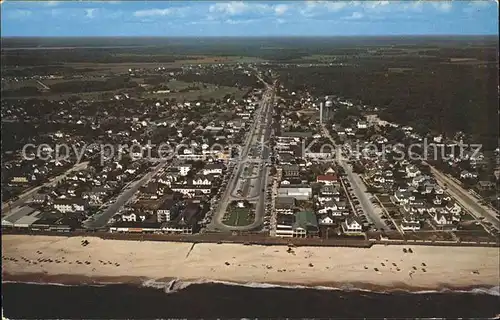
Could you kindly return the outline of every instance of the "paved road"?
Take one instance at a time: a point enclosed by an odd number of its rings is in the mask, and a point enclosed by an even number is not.
[[[47,182],[37,187],[31,189],[20,195],[18,199],[10,203],[2,203],[2,216],[14,208],[23,205],[35,195],[40,189],[44,187],[48,187],[56,185],[60,181],[61,181],[72,172],[82,170],[87,168],[88,162],[83,162],[78,164],[77,164],[63,173],[51,179]]]
[[[500,228],[500,222],[496,215],[495,211],[490,208],[480,204],[478,200],[460,185],[451,179],[431,165],[429,166],[436,179],[442,186],[446,185],[446,191],[452,196],[463,206],[468,210],[476,214],[484,217],[486,222],[487,220],[489,222],[498,229]]]
[[[353,191],[359,201],[361,206],[367,217],[367,219],[374,223],[375,227],[379,229],[386,228],[388,227],[383,221],[380,215],[376,212],[373,204],[369,199],[366,186],[358,174],[354,173],[344,157],[343,157],[339,148],[336,149],[337,154],[335,158],[338,159],[339,163],[344,169]],[[331,142],[335,147],[335,140],[331,136],[326,128],[323,127],[323,133]]]
[[[251,146],[256,144],[256,141],[268,141],[271,131],[269,121],[272,121],[272,110],[271,105],[274,98],[274,88],[271,86],[267,86],[267,90],[263,95],[259,108],[256,112],[254,118],[254,122],[247,136],[247,139],[240,155],[240,159],[233,171],[219,205],[214,214],[214,218],[207,228],[211,230],[228,231],[239,231],[252,230],[261,227],[265,213],[265,201],[266,193],[261,191],[266,189],[268,171],[263,161],[269,160],[269,152],[268,148],[262,148],[261,159],[251,160],[259,166],[259,179],[255,180],[254,188],[260,191],[256,205],[255,216],[255,220],[252,224],[245,226],[231,226],[225,225],[222,221],[228,205],[232,200],[236,200],[232,196],[236,191],[241,181],[243,170],[249,160],[248,157]],[[255,194],[253,197],[245,198],[250,201],[255,201]],[[266,122],[261,121],[261,116],[265,116]],[[258,137],[253,136],[258,133]],[[244,199],[239,196],[238,199]]]
[[[341,164],[345,171],[349,180],[353,191],[360,203],[364,212],[366,213],[368,219],[370,219],[374,224],[376,228],[388,228],[376,212],[373,204],[368,197],[368,193],[366,191],[366,186],[360,178],[358,174],[354,173],[349,165],[342,160],[341,159]]]
[[[108,222],[120,209],[122,207],[131,200],[132,200],[134,195],[139,189],[139,188],[147,183],[162,169],[168,164],[168,160],[162,160],[154,169],[145,175],[140,179],[131,182],[124,187],[121,194],[117,198],[115,202],[105,209],[102,213],[94,215],[92,218],[84,222],[84,227],[88,229],[97,229],[105,227]]]
[[[40,80],[36,80],[38,83],[39,84],[44,88],[42,89],[49,90],[50,90],[50,87],[46,85],[42,82]]]

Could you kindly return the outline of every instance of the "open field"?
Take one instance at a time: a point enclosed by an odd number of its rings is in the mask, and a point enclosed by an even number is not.
[[[142,281],[138,278],[154,279],[175,278],[184,280],[207,279],[240,282],[258,282],[290,284],[339,286],[346,283],[361,287],[376,286],[384,288],[437,289],[445,287],[492,286],[498,285],[499,277],[498,261],[499,257],[498,248],[413,246],[413,253],[404,253],[401,246],[386,246],[376,245],[369,249],[354,248],[310,247],[299,247],[289,251],[286,246],[249,246],[234,244],[201,244],[105,240],[86,236],[89,246],[81,246],[82,237],[60,237],[13,235],[2,235],[3,255],[3,275],[6,280],[29,275],[37,276],[38,281],[62,282],[67,281],[81,282],[116,281]]]
[[[97,75],[112,73],[128,73],[128,69],[152,69],[160,67],[163,67],[167,69],[174,69],[189,65],[208,64],[216,64],[253,63],[264,62],[265,60],[253,57],[231,56],[200,56],[196,59],[179,60],[174,62],[142,62],[120,63],[96,63],[84,62],[66,63],[65,66],[82,69],[85,68],[89,68],[96,69],[96,71],[89,72],[88,74]]]
[[[197,82],[187,82],[174,80],[165,83],[173,91],[185,90],[190,87],[196,87],[200,90],[191,90],[183,92],[157,93],[151,92],[141,93],[141,98],[166,99],[174,98],[179,101],[185,100],[190,101],[198,99],[221,99],[227,95],[234,95],[235,99],[240,99],[245,95],[246,91],[235,87],[219,86]],[[7,99],[26,99],[30,98],[56,100],[65,99],[77,95],[83,99],[92,100],[110,99],[116,94],[122,92],[121,88],[116,90],[109,90],[86,92],[52,92],[48,90],[42,94],[34,96],[19,96],[3,97]],[[40,83],[36,80],[22,80],[15,82],[2,82],[2,90],[14,90],[26,87],[35,87],[39,89],[43,89],[42,83],[49,87],[56,84],[73,81],[100,81],[104,82],[110,80],[110,77],[88,75],[80,79],[53,79],[41,80]],[[139,78],[131,80],[139,85],[143,82],[143,78]],[[130,88],[126,90],[134,90]]]
[[[51,94],[49,91],[47,94],[36,96],[9,97],[3,97],[3,99],[27,99],[56,100],[54,101],[67,99],[73,96],[77,96],[83,100],[93,100],[95,101],[100,100],[104,100],[112,98],[114,94],[120,93],[116,90],[114,91],[100,91],[90,92],[76,93],[78,94],[72,93],[57,93]]]
[[[179,81],[171,81],[166,84],[170,87],[175,90],[181,90],[190,86],[199,86],[201,90],[192,90],[184,92],[156,93],[153,92],[141,94],[143,98],[163,99],[166,98],[170,99],[174,98],[178,101],[186,100],[189,101],[200,99],[221,99],[227,95],[233,95],[237,99],[241,99],[245,95],[246,91],[233,87],[220,86],[216,86],[211,84],[206,84],[206,88],[201,87],[201,85],[194,83],[190,83]]]

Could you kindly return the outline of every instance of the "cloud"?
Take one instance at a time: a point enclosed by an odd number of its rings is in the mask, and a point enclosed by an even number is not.
[[[335,12],[339,11],[348,6],[349,2],[339,1],[306,1],[305,6],[300,9],[299,12],[301,15],[307,18],[315,17],[321,15],[323,15],[328,12]]]
[[[439,11],[443,12],[447,12],[451,11],[452,7],[452,5],[451,1],[432,1],[434,2],[430,2],[434,7],[436,9]]]
[[[271,14],[278,15],[282,15],[290,9],[290,5],[282,4],[272,5],[268,4],[258,3],[250,1],[245,2],[241,1],[232,1],[230,2],[220,2],[210,5],[208,9],[209,13],[213,14],[217,14],[221,16],[236,16],[245,14],[262,15]]]
[[[305,10],[307,11],[320,10],[325,10],[325,9],[329,11],[334,12],[338,11],[348,6],[349,6],[350,2],[344,1],[306,1],[306,6]]]
[[[374,9],[386,6],[387,6],[391,3],[387,0],[383,1],[367,1],[363,3],[363,4],[365,8]]]
[[[406,4],[403,7],[403,11],[417,11],[421,12],[423,8],[423,1],[413,1]]]
[[[339,11],[343,9],[350,4],[347,2],[330,2],[328,1],[324,3],[324,4],[328,11],[330,11],[334,12]]]
[[[241,19],[235,20],[231,19],[227,19],[225,22],[225,23],[234,25],[241,24],[247,24],[252,23],[258,21],[254,19]]]
[[[29,17],[32,16],[32,12],[31,10],[18,9],[14,10],[3,10],[3,16],[9,19],[21,20]]]
[[[133,15],[136,17],[144,17],[161,16],[165,16],[169,15],[173,13],[173,11],[174,10],[166,8],[168,9],[151,9],[135,11]]]
[[[64,11],[60,9],[54,9],[50,10],[50,12],[51,16],[55,17],[60,15],[64,13]]]
[[[289,8],[289,6],[284,4],[279,4],[274,7],[275,14],[278,15],[283,15]]]
[[[85,17],[91,19],[93,19],[95,16],[95,12],[97,12],[97,9],[95,8],[88,8],[90,9],[85,9]]]
[[[60,4],[62,2],[58,1],[46,1],[42,3],[44,4],[43,5],[51,7],[49,6],[56,6]]]
[[[498,4],[498,1],[490,0],[473,0],[475,1],[470,1],[469,5],[471,6],[482,7],[486,7],[490,5],[491,4]]]
[[[241,1],[231,1],[233,2],[217,3],[214,4],[209,7],[209,12],[214,13],[218,13],[226,15],[238,15],[250,10],[251,6]]]
[[[495,4],[496,4],[498,8],[498,2],[494,1],[484,0],[478,0],[474,1],[470,1],[468,6],[463,9],[463,12],[468,14],[472,14],[479,11],[482,11],[490,6],[490,5]]]
[[[342,19],[349,20],[355,20],[362,19],[364,16],[364,14],[360,12],[353,12],[351,15],[344,18]]]

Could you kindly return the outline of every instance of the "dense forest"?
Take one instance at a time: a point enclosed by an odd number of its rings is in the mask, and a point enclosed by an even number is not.
[[[495,60],[491,63],[457,64],[443,63],[431,58],[408,57],[400,59],[356,59],[355,63],[348,62],[341,66],[322,66],[302,68],[275,65],[274,68],[280,73],[280,79],[286,87],[294,91],[307,89],[315,95],[336,94],[381,109],[381,117],[386,120],[411,125],[421,132],[432,132],[452,135],[459,130],[471,134],[488,149],[496,148],[498,144],[498,66]],[[397,68],[406,68],[401,72],[390,71]],[[488,53],[485,57],[492,57]]]
[[[407,50],[427,52],[435,56],[437,47],[445,56],[449,53],[443,50],[449,50],[457,57],[483,56],[485,46],[498,46],[496,37],[483,37],[325,37],[239,38],[108,38],[5,38],[2,42],[2,66],[29,66],[83,62],[107,63],[156,62],[164,63],[191,58],[198,55],[221,56],[236,56],[257,57],[265,60],[285,62],[306,57],[313,54],[320,55],[358,56],[388,54],[406,54]],[[20,50],[23,48],[30,48],[30,50]],[[495,50],[492,57],[496,57]]]
[[[380,108],[382,117],[387,120],[410,125],[422,132],[444,133],[451,135],[458,131],[471,134],[489,150],[498,146],[498,38],[486,37],[393,37],[285,38],[179,38],[175,39],[155,38],[5,38],[2,44],[2,66],[34,66],[33,71],[43,66],[79,62],[167,62],[202,55],[258,57],[270,61],[269,67],[278,72],[282,84],[295,91],[306,89],[315,95],[335,94]],[[178,78],[183,81],[211,83],[219,85],[248,87],[258,85],[255,77],[246,75],[236,70],[207,71],[201,74],[187,73]],[[120,89],[136,85],[124,78],[108,81],[68,82],[50,86],[53,92],[84,92]],[[38,89],[29,87],[20,92],[2,92],[16,96],[37,95]],[[148,78],[146,83],[160,83],[164,78]],[[29,46],[31,50],[19,50]]]
[[[48,50],[12,50],[2,51],[2,67],[9,66],[31,66],[62,65],[66,63],[130,63],[145,62],[166,63],[173,62],[180,60],[192,59],[192,57],[167,54],[155,55],[150,53],[134,54],[129,50],[121,49],[86,49],[76,48],[74,49]]]

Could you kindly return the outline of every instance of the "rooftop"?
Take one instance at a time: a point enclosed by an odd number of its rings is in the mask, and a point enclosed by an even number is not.
[[[300,211],[295,214],[295,227],[299,227],[307,230],[311,230],[317,231],[318,229],[318,224],[316,216],[313,211]]]

